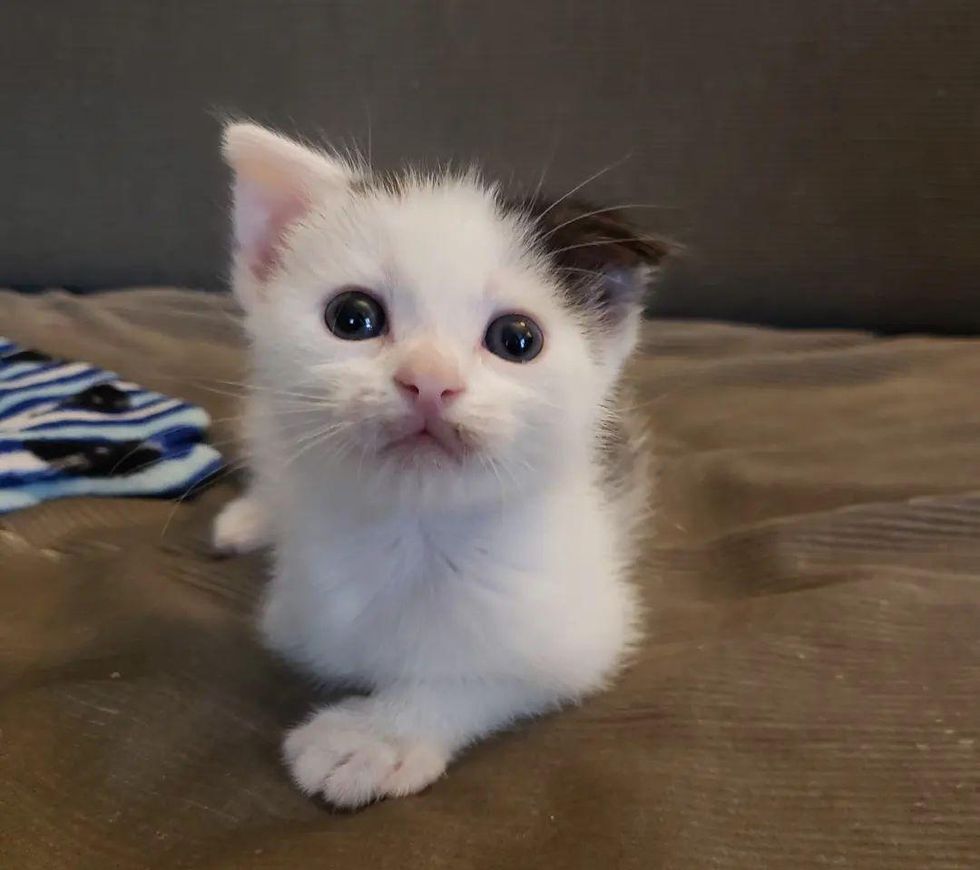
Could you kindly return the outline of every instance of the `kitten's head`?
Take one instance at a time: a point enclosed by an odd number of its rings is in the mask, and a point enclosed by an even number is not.
[[[350,475],[351,481],[386,494],[465,500],[487,498],[503,489],[536,486],[563,464],[590,462],[607,402],[625,359],[633,349],[647,282],[666,249],[660,244],[641,239],[612,213],[567,202],[508,201],[472,173],[375,179],[365,169],[251,124],[233,124],[225,130],[224,155],[234,172],[234,287],[245,309],[253,345],[257,395],[273,418],[285,459]]]

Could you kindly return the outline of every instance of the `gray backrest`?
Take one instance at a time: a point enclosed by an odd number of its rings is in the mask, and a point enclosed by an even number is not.
[[[182,3],[141,0],[3,0],[0,11],[0,283],[94,287],[163,282],[213,287],[222,273],[227,179],[216,155],[217,111],[232,110],[307,135],[357,141],[383,167],[403,161],[480,160],[491,172],[533,188],[544,173],[547,188],[559,194],[610,164],[585,190],[596,200],[648,206],[634,212],[646,230],[666,232],[688,245],[687,259],[670,270],[655,306],[660,313],[808,324],[856,324],[888,328],[980,329],[980,64],[980,4],[973,0],[608,0],[485,0],[204,0]]]

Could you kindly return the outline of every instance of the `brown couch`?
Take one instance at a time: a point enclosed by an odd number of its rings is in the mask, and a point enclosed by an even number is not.
[[[980,404],[980,341],[936,338],[877,339],[860,332],[793,332],[679,321],[650,323],[634,375],[645,398],[658,470],[657,513],[637,577],[649,604],[649,635],[639,659],[613,690],[572,711],[529,724],[474,749],[427,793],[348,815],[332,813],[297,794],[276,757],[280,731],[307,709],[315,693],[261,650],[251,628],[251,610],[264,575],[262,558],[214,561],[205,546],[210,518],[235,489],[231,479],[190,503],[72,499],[0,519],[0,867],[21,870],[131,868],[673,868],[677,870],[842,867],[912,870],[980,867]],[[0,324],[13,339],[98,362],[158,389],[202,403],[214,413],[218,442],[231,438],[238,404],[226,383],[241,378],[239,327],[227,298],[164,289],[88,297],[0,295]]]

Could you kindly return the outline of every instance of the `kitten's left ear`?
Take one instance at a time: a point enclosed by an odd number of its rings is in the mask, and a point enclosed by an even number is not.
[[[331,195],[342,195],[355,179],[352,169],[341,161],[322,152],[308,148],[284,136],[252,123],[233,123],[225,127],[221,152],[234,174],[233,197],[233,222],[236,251],[236,290],[246,303],[253,292],[244,285],[263,284],[280,262],[289,229]]]
[[[541,246],[557,272],[571,302],[593,323],[605,349],[604,357],[614,376],[636,344],[639,321],[654,281],[665,259],[677,250],[671,243],[642,233],[616,209],[601,208],[568,198],[553,204],[538,202],[525,204],[524,209],[534,223]]]
[[[666,241],[642,233],[617,209],[600,208],[581,201],[565,200],[554,205],[530,208],[532,219],[536,220],[544,249],[563,276],[563,281],[581,296],[577,301],[601,317],[612,328],[634,309],[641,309],[646,305],[648,292],[665,259],[675,251],[675,247]]]

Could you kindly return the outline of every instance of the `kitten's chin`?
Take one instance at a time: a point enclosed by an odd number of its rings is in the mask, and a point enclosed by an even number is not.
[[[364,495],[378,497],[387,504],[401,504],[416,509],[423,506],[437,506],[441,508],[479,503],[491,492],[481,466],[468,460],[449,455],[443,449],[430,445],[402,446],[386,454],[372,471],[372,481],[362,480]]]
[[[509,497],[512,490],[526,491],[535,475],[526,459],[508,461],[508,451],[485,441],[475,430],[457,423],[400,419],[380,424],[376,423],[346,433],[343,444],[325,445],[323,450],[309,450],[300,458],[303,469],[299,475],[312,483],[327,474],[335,480],[328,487],[333,491],[342,490],[371,502],[408,505],[414,509],[424,505],[465,507]]]
[[[388,497],[415,505],[428,503],[442,506],[474,504],[501,497],[501,478],[493,470],[496,464],[471,440],[465,440],[457,431],[434,431],[424,428],[389,439],[377,453],[376,479]]]
[[[430,508],[441,511],[467,508],[506,500],[519,491],[526,496],[529,487],[536,489],[536,483],[530,480],[528,468],[518,474],[508,470],[508,463],[499,457],[475,450],[468,450],[460,454],[451,453],[429,437],[412,437],[398,444],[387,444],[359,456],[352,451],[311,458],[301,477],[318,488],[322,487],[334,497],[340,492],[369,503],[415,511]]]
[[[413,464],[421,462],[444,460],[451,460],[457,463],[462,460],[464,453],[462,445],[451,433],[436,431],[429,427],[422,427],[390,439],[381,449],[382,456]]]
[[[421,432],[403,437],[387,445],[381,452],[383,460],[398,467],[412,469],[432,467],[437,470],[459,468],[465,459],[458,451],[444,444],[427,432]]]
[[[388,428],[379,454],[382,459],[408,469],[428,468],[456,470],[469,460],[478,449],[470,433],[460,426],[440,419],[414,421]]]
[[[401,437],[385,445],[377,456],[385,477],[403,478],[406,485],[416,485],[426,488],[440,488],[452,485],[462,479],[470,480],[481,466],[476,455],[472,450],[454,442],[446,442],[426,430]]]

